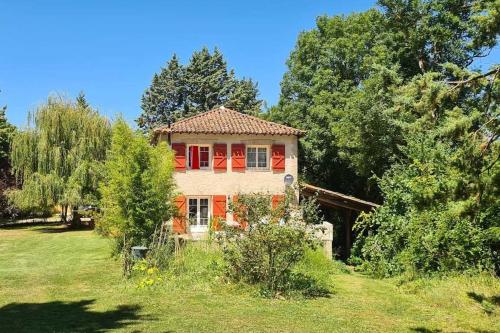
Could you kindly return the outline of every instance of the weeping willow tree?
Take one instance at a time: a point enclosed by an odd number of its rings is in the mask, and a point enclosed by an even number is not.
[[[62,210],[62,220],[67,223],[68,207],[94,203],[98,200],[98,181],[102,178],[104,162],[111,138],[111,129],[108,120],[100,116],[98,112],[86,105],[69,101],[59,97],[49,97],[46,103],[38,107],[36,111],[28,115],[28,126],[14,135],[12,143],[11,156],[12,168],[15,176],[22,185],[21,189],[10,192],[9,197],[13,204],[22,209],[47,209],[60,204]]]

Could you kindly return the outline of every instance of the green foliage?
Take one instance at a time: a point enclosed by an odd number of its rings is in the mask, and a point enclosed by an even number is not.
[[[386,107],[387,96],[392,89],[390,84],[399,80],[393,70],[384,69],[394,67],[394,55],[390,52],[391,37],[384,27],[384,16],[374,9],[366,12],[347,16],[319,17],[316,22],[317,28],[300,34],[295,48],[287,62],[289,70],[284,76],[281,86],[281,94],[279,104],[270,111],[270,119],[307,130],[307,134],[301,141],[299,157],[303,176],[310,182],[347,193],[355,194],[366,197],[376,198],[377,190],[370,191],[369,178],[375,170],[380,176],[394,151],[397,139],[391,137],[389,133],[397,133],[397,127],[380,114],[380,110]],[[364,91],[365,86],[370,92]]]
[[[498,254],[500,249],[498,234],[499,221],[498,110],[498,70],[494,69],[487,75],[465,69],[478,57],[485,55],[496,45],[499,28],[498,1],[381,0],[377,9],[347,16],[321,17],[317,19],[316,28],[300,34],[288,61],[288,70],[283,79],[279,104],[271,110],[270,118],[306,130],[307,136],[301,139],[300,163],[305,179],[326,187],[385,203],[374,213],[361,218],[357,227],[361,236],[355,245],[353,263],[362,263],[364,268],[379,276],[388,276],[402,273],[415,274],[471,269],[499,270]]]
[[[394,165],[379,181],[386,203],[373,213],[362,217],[357,226],[362,236],[357,241],[354,252],[366,269],[378,276],[389,276],[405,272],[409,274],[425,274],[436,272],[475,270],[499,270],[499,240],[498,235],[500,203],[500,167],[497,162],[500,150],[498,121],[499,111],[495,104],[499,96],[499,83],[495,76],[487,80],[452,66],[455,74],[462,78],[477,78],[472,85],[460,83],[452,87],[443,82],[439,73],[429,73],[416,79],[400,89],[396,102],[404,122],[406,146],[402,150],[402,161]]]
[[[10,143],[15,130],[15,127],[9,123],[6,117],[6,107],[1,107],[0,110],[0,167],[3,168],[8,161],[10,147]]]
[[[83,91],[81,92],[80,92],[76,99],[76,103],[78,107],[82,109],[86,109],[90,107],[90,106],[87,101],[85,95]]]
[[[228,231],[222,239],[224,257],[227,264],[227,275],[237,281],[260,285],[264,294],[274,296],[279,292],[289,291],[293,289],[300,289],[311,296],[316,285],[315,280],[306,275],[297,273],[293,275],[292,270],[304,257],[308,248],[314,248],[316,244],[314,236],[308,230],[300,207],[293,203],[294,194],[292,190],[278,207],[272,208],[270,197],[262,194],[238,195],[238,203],[233,207],[233,211],[241,221],[245,221],[249,226],[243,233],[239,232],[232,234]]]
[[[112,143],[105,165],[105,178],[100,187],[100,192],[102,196],[101,204],[103,213],[96,226],[101,233],[111,235],[116,239],[118,249],[128,252],[131,246],[142,245],[147,246],[156,229],[160,228],[162,222],[169,219],[172,213],[172,202],[174,187],[172,176],[173,168],[173,157],[170,149],[164,142],[153,147],[143,134],[132,130],[123,119],[119,118],[113,126]]]
[[[150,129],[163,124],[167,124],[170,121],[175,121],[183,117],[186,112],[186,69],[180,63],[175,53],[167,64],[166,68],[162,68],[159,74],[154,74],[150,87],[143,93],[141,107],[143,111],[137,121],[139,126],[143,129]]]
[[[84,109],[70,101],[66,101],[61,98],[49,97],[47,103],[40,106],[34,113],[29,116],[28,127],[17,132],[13,137],[11,158],[13,171],[18,180],[22,183],[22,189],[12,191],[9,195],[14,204],[22,209],[36,208],[45,209],[58,205],[65,207],[91,203],[95,204],[98,199],[97,184],[102,177],[102,168],[110,142],[111,130],[108,121],[100,116],[96,111],[88,107]],[[64,213],[63,219],[67,218]]]
[[[371,176],[381,177],[402,154],[398,147],[405,144],[399,110],[394,103],[399,87],[425,72],[432,71],[442,73],[445,79],[456,80],[454,73],[447,70],[445,64],[450,63],[464,69],[477,57],[486,54],[496,43],[496,38],[499,28],[498,1],[490,0],[469,1],[413,0],[380,0],[380,8],[346,16],[318,17],[315,29],[301,33],[287,63],[288,69],[282,80],[280,102],[270,112],[270,119],[307,130],[307,136],[301,139],[299,162],[306,180],[332,189],[377,201],[381,201],[379,188]]]
[[[233,69],[228,71],[227,64],[222,54],[217,48],[211,54],[206,47],[200,51],[194,52],[189,63],[185,66],[181,65],[175,53],[165,68],[161,69],[160,73],[154,75],[150,86],[143,95],[141,107],[143,111],[137,121],[142,130],[148,130],[180,119],[210,110],[215,107],[223,105],[241,112],[253,114],[259,114],[262,103],[258,98],[258,86],[250,79],[236,79]]]
[[[244,237],[237,241],[232,242],[225,249],[225,258],[229,265],[229,273],[231,277],[237,280],[242,280],[248,283],[253,284],[263,283],[269,292],[274,293],[285,288],[285,284],[290,278],[291,269],[295,264],[301,260],[304,255],[308,238],[305,229],[288,226],[281,226],[277,224],[260,224],[255,226]]]
[[[7,214],[11,209],[5,194],[7,190],[15,185],[14,179],[11,173],[11,169],[9,155],[11,141],[15,131],[15,127],[8,122],[5,114],[6,110],[6,106],[0,109],[0,217]]]
[[[206,289],[220,285],[223,280],[223,273],[224,261],[222,252],[219,246],[215,242],[198,241],[194,242],[187,242],[172,259],[165,274],[167,280],[173,288],[182,290],[183,289]]]
[[[404,77],[412,77],[419,73],[430,71],[441,71],[441,64],[452,63],[464,68],[470,65],[475,57],[487,54],[489,49],[496,45],[497,34],[500,29],[499,8],[498,0],[420,0],[416,1],[398,0],[379,0],[378,2],[387,20],[386,28],[392,33],[394,45],[398,45],[397,55]]]

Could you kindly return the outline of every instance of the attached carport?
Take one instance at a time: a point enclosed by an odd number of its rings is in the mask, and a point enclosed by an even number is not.
[[[341,218],[343,225],[342,227],[344,235],[336,239],[342,239],[342,250],[340,254],[341,258],[345,259],[349,257],[354,238],[353,229],[353,223],[359,215],[360,212],[369,212],[378,207],[380,205],[351,196],[329,190],[308,184],[303,183],[300,191],[301,197],[309,197],[314,196],[322,209],[330,209],[336,211]]]

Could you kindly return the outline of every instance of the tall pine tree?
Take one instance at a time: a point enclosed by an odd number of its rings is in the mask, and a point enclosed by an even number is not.
[[[185,74],[186,70],[180,63],[175,53],[168,63],[166,67],[162,68],[159,74],[154,74],[151,86],[145,92],[142,97],[142,102],[141,107],[143,111],[137,121],[139,126],[143,129],[147,130],[166,123],[169,121],[174,121],[183,117],[186,113],[185,104],[186,95]]]
[[[244,113],[259,114],[263,101],[258,99],[258,91],[257,84],[250,79],[237,79],[233,70],[228,70],[227,64],[222,54],[217,48],[211,54],[206,47],[201,50],[194,52],[188,64],[183,66],[175,55],[160,72],[154,75],[151,85],[143,94],[141,107],[143,111],[137,120],[139,127],[146,131],[158,126],[209,110],[215,107],[223,105]]]

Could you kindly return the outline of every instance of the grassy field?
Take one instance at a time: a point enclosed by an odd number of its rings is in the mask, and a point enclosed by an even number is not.
[[[54,225],[0,229],[0,332],[101,332],[113,330],[124,332],[481,332],[500,332],[499,309],[500,285],[497,279],[487,276],[471,278],[459,277],[406,284],[398,287],[392,280],[377,280],[355,273],[338,273],[333,276],[334,292],[330,297],[305,300],[274,300],[258,297],[252,291],[225,284],[215,286],[194,281],[191,287],[171,285],[167,283],[152,290],[138,290],[134,282],[122,279],[119,263],[110,258],[110,242],[89,231],[68,231]],[[493,304],[493,313],[487,314],[484,305]]]

